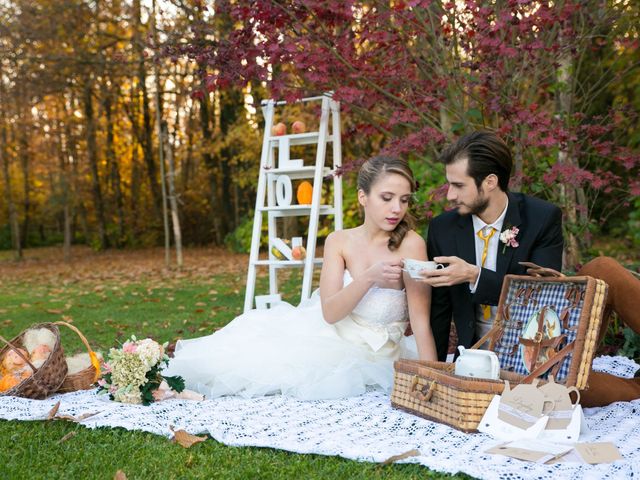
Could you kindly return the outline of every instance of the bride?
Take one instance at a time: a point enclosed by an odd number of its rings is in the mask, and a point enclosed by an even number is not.
[[[401,159],[379,156],[369,160],[361,167],[358,177],[358,200],[364,211],[364,223],[356,228],[333,232],[326,238],[319,290],[296,308],[283,302],[268,310],[252,310],[238,317],[212,335],[178,342],[175,353],[164,375],[180,375],[185,379],[186,387],[211,397],[233,394],[249,397],[278,393],[308,400],[348,397],[362,394],[368,385],[376,385],[389,391],[393,382],[393,361],[402,356],[435,361],[436,353],[429,316],[431,294],[429,285],[414,281],[402,270],[403,258],[427,259],[425,242],[410,226],[409,206],[416,184],[408,164]],[[413,337],[403,336],[410,322]]]

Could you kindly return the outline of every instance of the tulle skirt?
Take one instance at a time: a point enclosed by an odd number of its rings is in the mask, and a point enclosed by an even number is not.
[[[186,388],[200,392],[209,398],[230,395],[252,397],[278,393],[306,400],[340,398],[363,394],[368,386],[378,386],[390,391],[393,381],[393,361],[400,357],[417,358],[415,342],[411,336],[389,335],[388,329],[378,327],[370,328],[350,316],[333,325],[326,323],[322,316],[319,296],[317,294],[297,307],[282,303],[269,310],[253,310],[236,318],[225,327],[209,336],[178,342],[175,354],[164,374],[182,376],[186,383]]]

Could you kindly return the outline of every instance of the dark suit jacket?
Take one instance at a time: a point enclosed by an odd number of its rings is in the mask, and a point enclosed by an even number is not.
[[[503,279],[506,274],[526,274],[526,269],[517,263],[524,260],[561,271],[563,245],[562,226],[562,216],[559,208],[540,199],[517,193],[508,193],[509,202],[502,230],[515,226],[519,228],[519,233],[516,239],[519,243],[518,248],[507,247],[503,250],[504,244],[499,242],[496,273],[483,268],[476,291],[472,295],[468,283],[432,289],[431,323],[438,353],[440,361],[446,358],[451,319],[455,321],[458,337],[458,343],[468,348],[476,341],[475,334],[477,304],[498,305]],[[427,241],[428,255],[430,259],[439,256],[457,256],[471,264],[476,264],[473,222],[470,215],[460,216],[455,209],[444,213],[433,219],[429,226]]]

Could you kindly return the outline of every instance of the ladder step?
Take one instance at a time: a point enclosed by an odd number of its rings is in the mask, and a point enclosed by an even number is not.
[[[300,267],[304,266],[305,262],[304,260],[258,260],[251,263],[257,266],[273,266],[281,268],[285,267],[300,266]],[[322,264],[323,260],[322,258],[316,258],[313,263],[318,265]]]
[[[272,212],[274,217],[281,217],[302,216],[309,215],[311,211],[311,205],[292,205],[288,206],[280,206],[262,207],[259,211]],[[321,205],[319,208],[319,215],[330,215],[334,214],[334,210],[333,206],[327,205]]]
[[[280,168],[264,169],[268,175],[281,175],[286,174],[292,179],[314,178],[316,167],[314,166],[306,166],[299,168]],[[323,178],[330,174],[332,170],[327,167],[323,167]]]
[[[279,101],[273,102],[274,105],[279,106],[289,104],[302,103],[314,101],[321,100],[327,96],[330,96],[328,95],[319,95],[321,96],[307,97],[296,100],[292,102],[284,101]],[[269,104],[269,100],[262,100],[261,102],[261,106],[265,106]]]
[[[277,146],[279,139],[284,138],[288,138],[291,146],[300,145],[317,144],[319,137],[319,132],[305,132],[307,133],[293,134],[284,135],[276,136],[271,136],[270,139],[272,146]],[[326,140],[328,142],[333,142],[333,135],[327,135]]]

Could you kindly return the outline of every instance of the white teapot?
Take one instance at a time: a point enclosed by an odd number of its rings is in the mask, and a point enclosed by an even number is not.
[[[455,375],[466,376],[476,378],[495,379],[499,379],[500,369],[500,364],[497,356],[494,352],[486,350],[470,349],[466,349],[462,346],[458,346],[460,354],[455,363]]]

